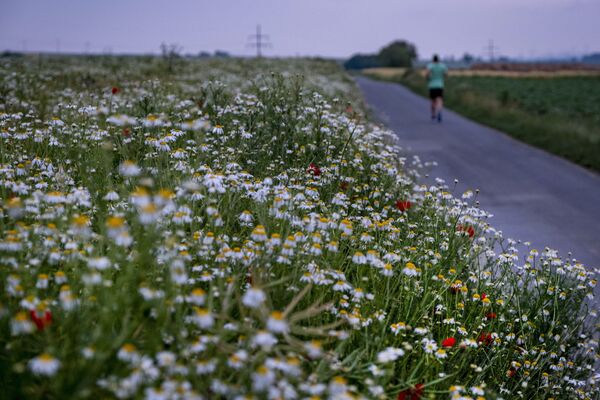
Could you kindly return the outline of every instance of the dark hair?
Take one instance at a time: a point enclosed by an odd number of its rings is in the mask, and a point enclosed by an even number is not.
[[[438,62],[439,60],[439,56],[436,54],[434,54],[433,57],[433,62]]]

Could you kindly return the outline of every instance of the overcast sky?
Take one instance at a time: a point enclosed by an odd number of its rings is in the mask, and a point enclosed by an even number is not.
[[[515,57],[536,57],[552,55],[577,54],[600,51],[600,0],[200,0],[0,0],[0,49],[35,51],[91,52],[136,53],[159,52],[160,42],[179,43],[187,54],[220,49],[236,55],[252,55],[253,49],[247,46],[248,38],[259,22],[269,36],[273,47],[265,50],[265,55],[283,56],[312,55],[346,57],[357,52],[373,52],[394,39],[406,39],[416,44],[420,56],[429,58],[433,53],[460,56],[465,52],[484,56],[484,48],[492,38],[500,54]]]

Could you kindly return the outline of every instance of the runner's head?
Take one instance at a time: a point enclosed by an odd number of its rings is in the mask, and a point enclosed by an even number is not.
[[[436,54],[434,54],[433,57],[433,62],[439,62],[439,56]]]

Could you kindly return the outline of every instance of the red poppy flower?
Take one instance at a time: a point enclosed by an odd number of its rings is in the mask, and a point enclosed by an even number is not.
[[[456,339],[453,337],[448,337],[442,341],[442,346],[446,348],[450,348],[454,346],[456,343]]]
[[[474,228],[471,226],[463,227],[465,226],[458,224],[456,230],[459,232],[466,232],[471,239],[474,236],[475,232]]]
[[[124,128],[122,134],[124,135],[122,136],[128,137],[130,133],[130,132],[129,128]]]
[[[309,168],[308,166],[307,172],[310,173],[315,176],[319,176],[321,175],[321,171],[319,167],[315,164],[314,163],[310,163]]]
[[[35,310],[31,310],[30,315],[32,320],[35,324],[38,330],[38,331],[42,331],[46,327],[51,324],[52,320],[52,313],[48,310],[47,310],[43,312],[39,312]]]
[[[400,392],[397,398],[397,400],[418,400],[422,397],[424,390],[424,385],[422,384],[418,384],[413,387],[414,388],[404,389],[406,390]]]
[[[114,96],[116,94],[121,90],[117,87],[112,87],[111,92]]]
[[[487,314],[486,312],[486,317],[488,320],[495,319],[497,317],[496,313],[492,312],[488,312]]]
[[[344,181],[340,183],[340,189],[344,191],[346,191],[348,189],[349,185],[349,183],[345,181]]]
[[[487,298],[487,294],[484,292],[482,292],[481,295],[481,300],[485,300]]]
[[[409,201],[397,200],[396,203],[396,208],[403,212],[411,208],[411,202]]]
[[[516,370],[513,368],[512,368],[507,371],[506,375],[508,378],[512,378],[516,373]]]
[[[478,340],[478,342],[487,345],[491,345],[493,341],[492,335],[489,333],[483,332],[479,335]]]

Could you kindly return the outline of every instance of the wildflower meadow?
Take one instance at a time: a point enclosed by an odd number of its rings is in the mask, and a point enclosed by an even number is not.
[[[430,166],[403,151],[396,135],[372,121],[351,78],[335,62],[303,59],[277,60],[170,60],[168,65],[159,57],[26,57],[0,59],[0,397],[20,399],[372,399],[599,399],[597,304],[594,299],[595,271],[547,249],[533,249],[506,238],[493,227],[493,218],[478,206],[477,192],[456,193],[451,185],[421,183]]]

